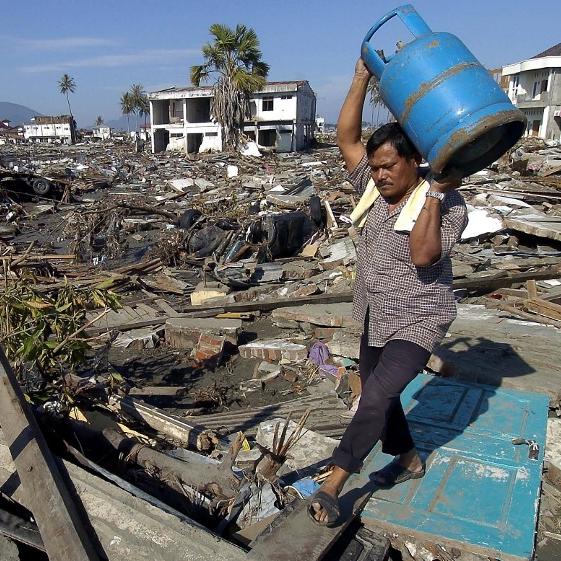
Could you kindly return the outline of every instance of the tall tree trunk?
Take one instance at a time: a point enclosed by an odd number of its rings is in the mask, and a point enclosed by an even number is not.
[[[70,115],[73,119],[73,117],[70,105],[68,92],[66,92],[67,103],[68,105]]]

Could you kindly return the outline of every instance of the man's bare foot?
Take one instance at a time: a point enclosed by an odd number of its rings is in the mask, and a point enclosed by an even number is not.
[[[310,506],[310,514],[318,524],[325,525],[330,525],[335,523],[339,517],[338,497],[350,473],[335,465],[332,472],[323,484],[322,484]]]

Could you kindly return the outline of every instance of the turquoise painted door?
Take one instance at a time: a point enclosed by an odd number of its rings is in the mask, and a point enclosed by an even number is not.
[[[402,401],[416,444],[427,461],[427,473],[423,479],[410,481],[387,490],[377,489],[362,514],[363,521],[368,525],[385,528],[430,541],[452,546],[459,543],[469,544],[468,550],[504,560],[532,559],[546,432],[548,398],[544,395],[452,381],[423,374],[417,377],[402,394]],[[378,445],[367,459],[365,469],[375,471],[392,459],[383,454]],[[530,459],[528,445],[512,445],[512,439],[520,437],[538,442],[540,449],[537,459]]]

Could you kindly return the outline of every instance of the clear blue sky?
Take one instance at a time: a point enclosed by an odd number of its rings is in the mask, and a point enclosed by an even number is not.
[[[401,3],[397,0],[226,0],[222,1],[162,0],[3,0],[0,38],[0,100],[23,104],[45,114],[67,113],[66,99],[57,91],[57,81],[64,72],[73,76],[78,86],[71,98],[72,107],[80,126],[90,126],[98,114],[108,120],[119,117],[119,96],[133,83],[140,83],[149,91],[175,85],[187,85],[190,66],[201,62],[200,46],[209,39],[208,26],[214,22],[230,25],[243,23],[254,28],[260,38],[264,60],[271,65],[270,80],[308,79],[318,98],[318,113],[334,122],[346,91],[364,34],[375,20]],[[526,59],[561,41],[561,0],[544,0],[534,3],[523,0],[418,0],[412,3],[434,31],[449,31],[460,37],[485,66],[494,67]],[[387,48],[406,36],[396,24],[380,31],[376,44]]]

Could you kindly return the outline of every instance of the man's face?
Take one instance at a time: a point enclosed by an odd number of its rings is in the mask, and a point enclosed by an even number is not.
[[[419,162],[414,158],[409,159],[399,155],[395,148],[389,143],[384,143],[372,153],[368,160],[369,165],[371,169],[371,175],[380,194],[391,204],[395,204],[399,202],[407,192],[417,181],[418,174],[417,169]]]

